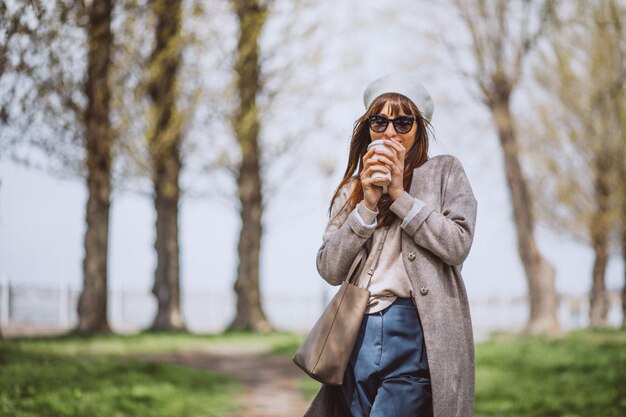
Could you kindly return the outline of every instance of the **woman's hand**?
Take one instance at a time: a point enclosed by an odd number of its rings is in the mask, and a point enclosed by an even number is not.
[[[374,180],[371,177],[374,172],[381,172],[387,174],[391,171],[382,161],[382,157],[377,155],[374,149],[370,149],[362,158],[363,165],[363,169],[360,175],[361,184],[363,188],[364,198],[363,202],[367,208],[375,212],[378,204],[378,203],[383,193],[383,188],[373,184]]]
[[[381,149],[376,149],[374,157],[384,166],[389,169],[387,172],[391,172],[392,181],[388,188],[387,192],[393,201],[400,197],[404,191],[404,165],[406,150],[399,139],[394,138],[390,139],[384,139],[385,145],[392,149],[392,153]]]

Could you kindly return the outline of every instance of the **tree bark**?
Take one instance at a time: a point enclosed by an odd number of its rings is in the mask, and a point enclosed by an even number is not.
[[[76,331],[80,333],[110,333],[107,316],[107,266],[111,185],[111,166],[112,162],[111,151],[114,135],[109,119],[110,102],[111,92],[109,82],[109,76],[111,68],[111,49],[113,42],[111,28],[112,0],[93,1],[89,8],[88,42],[88,66],[85,86],[88,103],[84,115],[88,198],[86,214],[87,229],[84,240],[85,254],[83,262],[83,277],[84,283],[77,307],[79,322]]]
[[[155,175],[155,193],[154,204],[157,213],[155,247],[157,254],[157,266],[155,272],[154,283],[152,291],[157,300],[157,313],[150,329],[159,331],[186,330],[181,312],[180,295],[180,284],[178,210],[179,191],[167,186],[177,180],[180,167],[170,163],[169,167],[159,167],[159,173]]]
[[[530,302],[530,314],[526,329],[527,333],[536,334],[542,333],[554,334],[560,331],[557,317],[558,299],[555,284],[555,270],[539,252],[534,235],[534,220],[531,201],[526,180],[521,168],[517,138],[514,121],[510,109],[510,92],[504,87],[496,88],[495,97],[490,98],[488,104],[494,119],[503,153],[505,171],[511,197],[517,237],[518,249],[525,273],[528,285],[528,294]]]
[[[237,181],[241,208],[240,212],[242,223],[238,244],[238,253],[239,261],[234,289],[237,296],[237,310],[235,318],[229,327],[233,329],[256,331],[270,331],[272,327],[265,315],[262,306],[259,282],[259,262],[262,233],[262,222],[263,206],[259,140],[260,124],[256,101],[256,97],[261,88],[259,76],[259,36],[267,15],[266,7],[258,0],[231,0],[239,22],[239,35],[235,67],[237,75],[237,86],[239,98],[239,107],[233,120],[233,125],[241,151],[242,158]]]
[[[622,225],[622,258],[625,265],[623,273],[624,273],[624,284],[622,290],[622,295],[621,299],[622,303],[622,327],[626,329],[626,226]]]
[[[156,214],[156,235],[154,247],[157,253],[157,264],[152,292],[156,296],[158,307],[151,329],[163,331],[176,331],[185,329],[180,306],[180,279],[178,209],[180,194],[179,177],[182,163],[181,158],[182,125],[176,104],[177,94],[177,81],[181,51],[180,32],[182,8],[181,0],[154,0],[151,5],[157,17],[156,42],[149,64],[149,77],[148,89],[152,104],[150,109],[152,126],[148,136],[149,151],[152,159],[154,196],[154,203]]]
[[[590,325],[596,327],[606,327],[608,323],[608,296],[605,283],[605,274],[608,261],[608,241],[611,224],[610,215],[611,185],[607,174],[611,171],[611,156],[604,151],[600,150],[595,161],[596,168],[594,189],[596,208],[590,227],[590,234],[595,257],[592,273],[592,286],[590,296]]]
[[[619,177],[622,178],[621,185],[621,244],[622,260],[624,264],[624,282],[622,290],[622,327],[626,329],[626,181],[622,180],[626,177],[626,165],[623,165],[621,171],[622,175]],[[621,164],[626,164],[623,159]],[[625,137],[624,145],[626,145],[626,139]],[[624,152],[624,156],[626,157],[626,152]]]
[[[607,244],[606,238],[598,237],[592,244],[595,257],[592,272],[592,286],[590,296],[590,309],[589,313],[590,321],[590,325],[594,327],[606,327],[608,324],[607,318],[608,312],[608,297],[605,284],[605,272],[608,261]]]

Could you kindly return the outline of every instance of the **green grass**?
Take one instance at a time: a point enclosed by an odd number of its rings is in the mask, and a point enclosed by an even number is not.
[[[130,416],[153,417],[177,416],[196,417],[227,416],[236,409],[240,388],[235,382],[208,372],[169,365],[149,363],[141,359],[143,354],[215,349],[225,351],[238,349],[260,351],[273,355],[292,356],[303,337],[287,333],[251,335],[247,333],[230,333],[214,336],[187,334],[146,333],[137,335],[81,338],[67,337],[14,340],[0,342],[0,416],[13,417],[115,417]],[[476,346],[476,417],[626,417],[626,330],[585,331],[571,333],[558,340],[537,337],[529,338],[504,334],[496,335]],[[303,375],[301,391],[310,400],[319,388],[319,383]]]
[[[294,340],[296,336],[286,333],[252,335],[245,333],[228,333],[221,335],[197,335],[185,333],[144,333],[135,335],[124,335],[83,337],[67,336],[47,338],[6,340],[0,343],[0,416],[7,417],[128,417],[132,416],[151,417],[181,416],[190,417],[225,417],[236,410],[240,388],[233,380],[204,371],[171,365],[151,363],[141,359],[143,354],[203,350],[211,348],[270,351]]]
[[[22,346],[30,352],[58,353],[70,355],[77,354],[120,355],[126,356],[136,354],[174,352],[225,348],[246,349],[260,351],[276,349],[283,345],[292,343],[298,339],[294,334],[283,332],[278,332],[262,334],[254,334],[243,332],[228,332],[221,334],[201,334],[183,333],[145,332],[136,334],[105,336],[91,336],[81,337],[69,335],[54,337],[15,339],[10,341],[11,345]]]
[[[548,417],[552,416],[571,417],[626,417],[626,331],[613,330],[599,331],[587,330],[571,333],[564,338],[557,340],[542,338],[528,338],[500,335],[487,342],[478,344],[476,351],[476,400],[475,413],[477,417]]]
[[[77,356],[27,352],[14,347],[1,346],[0,351],[1,368],[0,385],[0,415],[8,417],[79,416],[109,417],[128,416],[164,417],[177,415],[194,416],[224,416],[236,408],[233,398],[237,391],[237,385],[225,378],[194,369],[107,357],[81,355]]]

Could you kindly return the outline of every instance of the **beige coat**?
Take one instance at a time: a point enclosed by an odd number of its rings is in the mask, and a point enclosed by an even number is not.
[[[405,268],[410,278],[413,294],[422,324],[430,368],[433,399],[434,417],[469,417],[473,415],[474,386],[474,343],[468,301],[461,274],[462,263],[468,255],[472,243],[477,209],[477,203],[460,161],[449,154],[432,158],[414,171],[409,194],[423,201],[425,205],[403,228],[402,249]],[[353,260],[359,251],[371,244],[370,236],[374,232],[360,223],[355,210],[340,214],[340,221],[329,224],[324,235],[323,243],[317,255],[317,267],[321,276],[331,284],[338,285],[345,277]],[[340,387],[323,386],[304,417],[350,417],[341,404]],[[335,207],[341,207],[346,200],[337,198]]]

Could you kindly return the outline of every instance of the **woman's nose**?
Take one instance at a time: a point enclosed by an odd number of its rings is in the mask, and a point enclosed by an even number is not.
[[[396,132],[392,122],[389,122],[387,127],[385,131],[384,132],[384,137],[389,139],[395,136],[396,136],[397,132]]]

